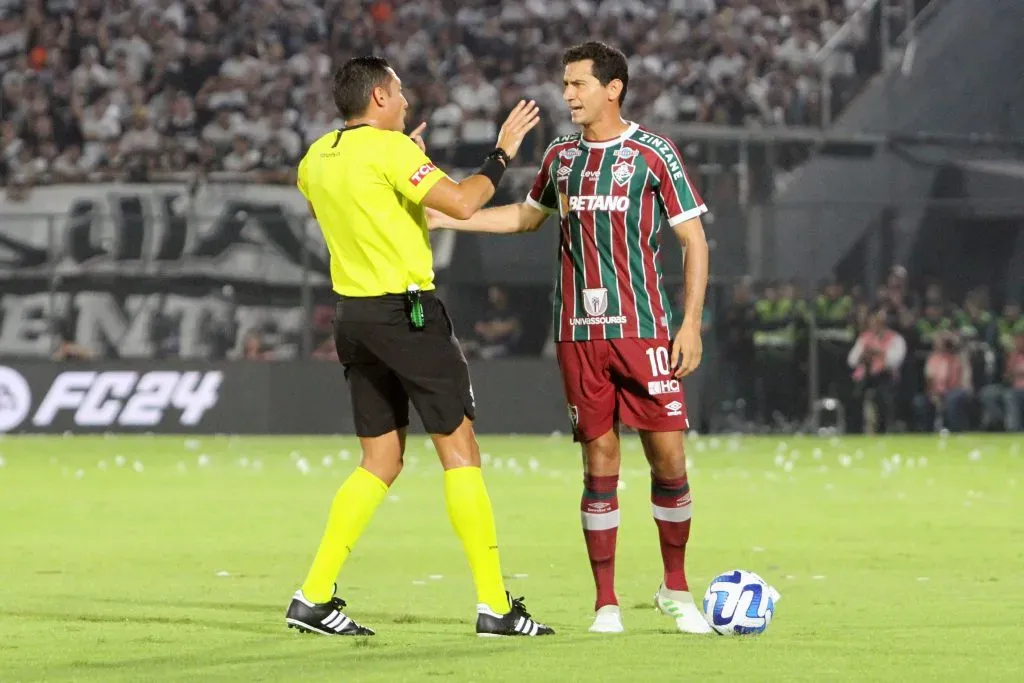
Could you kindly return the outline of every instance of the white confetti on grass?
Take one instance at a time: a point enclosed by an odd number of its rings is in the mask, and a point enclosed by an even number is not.
[[[257,471],[261,471],[263,467],[263,462],[259,459],[254,459],[252,463],[252,468]]]
[[[310,466],[308,462],[305,458],[299,458],[297,462],[296,461],[296,466],[300,473],[304,475],[308,475],[311,470]]]
[[[339,459],[342,461],[347,461],[350,459],[351,455],[350,451],[346,449],[341,449],[338,454]]]
[[[926,467],[928,464],[928,460],[926,456],[923,455],[918,457],[917,464],[919,468],[921,468]]]
[[[179,461],[177,464],[177,471],[180,473],[184,473],[188,470],[186,465],[183,461]]]
[[[84,477],[86,472],[82,469],[78,469],[74,474],[75,479],[80,479]]]
[[[321,461],[323,467],[328,468],[332,467],[333,461],[333,456],[329,454],[324,455]]]
[[[184,443],[184,447],[188,450],[197,450],[200,446],[200,442],[195,439],[185,439]]]
[[[531,471],[535,472],[539,470],[540,466],[540,462],[535,458],[531,457],[528,462],[528,466]]]
[[[387,497],[388,500],[392,502],[399,502],[401,498],[397,495],[393,494],[389,494]]]
[[[849,468],[852,464],[852,458],[848,455],[844,453],[839,456],[838,460],[840,465],[845,468]]]
[[[916,577],[916,581],[921,582],[925,582],[930,581],[930,577],[924,576],[919,576],[921,577]]]
[[[122,467],[127,463],[126,458],[122,455],[116,455],[114,459],[115,465],[118,467]]]
[[[0,467],[4,467],[6,465],[6,461],[3,455],[0,455]]]
[[[218,570],[215,575],[218,577],[230,577],[231,575],[228,571],[224,570]]]
[[[423,580],[412,580],[412,584],[415,585],[422,586],[427,585],[427,582]]]
[[[982,455],[981,451],[977,449],[973,449],[968,453],[968,457],[969,461],[973,462],[977,462],[981,460]]]
[[[133,470],[138,473],[142,473],[144,471],[144,467],[143,463],[139,461],[135,461],[133,464]]]
[[[199,467],[204,468],[209,466],[211,461],[209,456],[205,453],[199,455],[197,461]]]
[[[108,465],[106,461],[107,460],[102,460],[98,462],[97,466],[99,470],[104,471],[108,469]]]
[[[515,573],[517,574],[513,574],[512,578],[517,579],[527,579],[529,575],[526,573]]]
[[[617,485],[617,489],[620,490],[625,490],[627,487],[626,481],[620,478],[618,481]]]
[[[825,580],[827,576],[823,575],[814,575],[810,578],[813,580]]]
[[[763,552],[766,550],[762,547],[758,546],[754,546],[751,551],[757,553]]]
[[[794,462],[792,461],[786,461],[783,467],[784,471],[788,473],[792,472],[794,468]]]
[[[821,449],[819,448],[814,448],[812,451],[812,458],[816,460],[820,460],[822,457],[823,453]]]
[[[432,580],[436,581],[444,579],[443,575],[439,574],[432,574],[427,577],[431,580]]]

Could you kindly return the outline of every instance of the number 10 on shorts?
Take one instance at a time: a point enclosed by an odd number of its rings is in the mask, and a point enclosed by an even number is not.
[[[651,373],[652,377],[668,376],[671,370],[669,362],[669,356],[668,349],[664,347],[659,347],[655,348],[649,348],[645,350],[651,367]]]
[[[650,364],[651,374],[655,379],[648,382],[648,393],[652,396],[675,393],[679,393],[681,389],[679,381],[670,377],[671,370],[668,349],[663,347],[645,349]],[[668,379],[656,379],[660,377],[668,377]]]

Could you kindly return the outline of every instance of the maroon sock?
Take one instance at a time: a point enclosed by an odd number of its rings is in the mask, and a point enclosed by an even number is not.
[[[619,519],[619,509],[617,497],[618,476],[584,476],[584,490],[581,501],[581,519],[589,560],[591,565],[596,587],[595,611],[604,605],[618,605],[617,598],[614,591],[614,574],[615,552]]]
[[[691,525],[691,499],[688,481],[686,476],[676,479],[657,479],[652,475],[651,493],[652,511],[658,530],[664,569],[664,586],[671,590],[688,591],[688,586],[685,574],[685,552]]]

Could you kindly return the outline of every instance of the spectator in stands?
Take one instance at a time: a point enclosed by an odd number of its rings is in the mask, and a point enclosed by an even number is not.
[[[970,363],[957,335],[952,332],[941,332],[935,335],[935,347],[925,366],[925,392],[915,397],[914,405],[917,431],[931,431],[936,424],[956,432],[967,430],[969,422],[969,409],[973,386]]]
[[[1013,351],[1009,353],[1006,364],[1005,378],[1006,382],[1006,389],[1004,393],[1005,417],[1005,427],[1007,432],[1019,432],[1024,430],[1024,328],[1015,332]]]
[[[861,333],[850,352],[848,362],[855,385],[855,396],[864,413],[864,429],[866,433],[884,432],[891,427],[894,417],[896,386],[906,354],[906,343],[902,336],[887,326],[887,311],[879,306],[870,315],[868,329]]]
[[[511,355],[522,333],[520,320],[510,308],[507,294],[503,288],[493,285],[488,288],[488,309],[474,326],[475,339],[471,339],[467,350],[477,356],[486,359]]]

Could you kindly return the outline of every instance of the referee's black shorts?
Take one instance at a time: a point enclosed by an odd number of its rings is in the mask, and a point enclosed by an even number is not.
[[[336,306],[334,328],[336,349],[350,387],[356,432],[360,437],[375,437],[408,425],[410,400],[417,411],[428,433],[446,435],[455,431],[465,417],[475,418],[475,408],[467,361],[455,336],[452,322],[440,300],[432,291],[421,293],[425,325],[418,330],[410,323],[406,295],[396,294],[373,297],[343,297]]]

